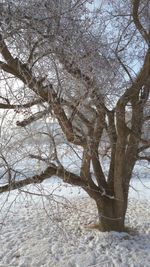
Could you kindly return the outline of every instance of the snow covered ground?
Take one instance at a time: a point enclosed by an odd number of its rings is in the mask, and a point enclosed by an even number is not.
[[[127,213],[126,224],[135,230],[131,234],[111,232],[112,233],[102,233],[95,230],[91,230],[85,227],[85,224],[94,223],[97,221],[97,215],[95,205],[93,201],[89,199],[87,195],[77,188],[67,187],[64,184],[61,188],[58,180],[54,179],[53,180],[44,182],[43,187],[39,185],[36,187],[31,186],[22,189],[25,191],[26,189],[38,195],[27,194],[23,192],[14,191],[9,194],[0,194],[0,267],[12,267],[16,266],[21,267],[108,267],[150,267],[150,261],[150,182],[145,178],[142,185],[138,179],[133,180],[130,192],[129,208]],[[47,197],[40,197],[43,193],[47,194]]]

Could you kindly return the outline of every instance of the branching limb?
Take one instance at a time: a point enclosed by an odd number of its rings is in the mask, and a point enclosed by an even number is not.
[[[48,102],[51,106],[58,121],[68,141],[74,144],[83,146],[85,142],[84,138],[75,134],[73,130],[72,124],[68,118],[61,104],[59,99],[56,94],[52,84],[50,84],[46,87],[42,86],[41,82],[36,80],[33,76],[31,71],[25,67],[23,66],[25,65],[21,63],[19,59],[14,59],[9,50],[6,44],[3,40],[1,34],[0,36],[0,51],[4,59],[6,60],[7,64],[6,64],[2,62],[1,67],[6,72],[10,73],[21,80],[33,91],[44,100]],[[23,122],[25,123],[18,123],[18,125],[23,126],[27,125],[28,121]],[[31,121],[35,120],[31,117]]]
[[[43,158],[42,156],[38,155],[29,154],[29,158],[34,159],[38,159],[36,160],[42,161],[46,163],[49,163],[49,158]]]
[[[8,73],[14,76],[24,82],[25,82],[25,81],[22,75],[18,72],[17,72],[15,68],[13,68],[9,65],[1,61],[0,62],[0,69],[4,70],[3,71]]]
[[[7,63],[13,63],[14,61],[14,59],[6,45],[1,34],[0,35],[0,52]]]
[[[124,63],[123,63],[121,59],[118,55],[117,53],[115,54],[120,64],[128,76],[131,82],[133,82],[132,76],[131,75],[128,69]]]
[[[16,124],[17,126],[24,127],[32,123],[33,122],[38,120],[50,112],[50,109],[49,109],[42,111],[38,112],[26,119],[22,121],[17,121]]]
[[[77,115],[80,119],[87,127],[91,127],[91,122],[87,119],[83,113],[79,111],[78,107],[74,105],[75,104],[68,102],[70,101],[62,100],[61,103],[65,105],[71,109],[72,111],[73,116]],[[71,118],[73,117],[71,116],[70,120],[72,120]]]
[[[35,175],[33,176],[20,181],[11,181],[10,183],[0,187],[0,193],[6,192],[12,190],[18,189],[27,185],[32,184],[40,183],[54,175],[58,176],[59,177],[65,182],[73,185],[80,186],[84,188],[88,187],[87,186],[87,184],[77,175],[64,169],[63,167],[60,168],[53,164],[50,164],[45,170],[45,171],[38,175]]]
[[[27,104],[23,104],[17,105],[19,104],[15,105],[17,104],[10,104],[9,100],[5,98],[4,100],[8,103],[7,104],[3,103],[0,103],[0,109],[18,109],[25,108],[29,108],[35,105],[43,103],[43,100],[42,99],[38,99],[31,102],[25,103]],[[2,98],[1,96],[0,98]]]
[[[115,168],[115,157],[116,151],[117,135],[115,123],[115,111],[113,110],[108,113],[107,112],[108,118],[108,125],[107,130],[110,142],[111,148],[111,155],[109,171],[108,176],[108,182],[109,190],[113,193],[114,174]]]
[[[90,152],[88,148],[89,147],[84,147],[84,149],[82,159],[82,163],[81,167],[80,176],[84,178],[82,179],[87,182],[87,183],[91,189],[94,189],[96,185],[95,184],[92,179],[91,175],[90,170],[91,157]]]
[[[72,123],[71,122],[68,118],[63,108],[62,107],[60,100],[57,96],[52,86],[51,91],[51,98],[52,108],[61,128],[65,135],[68,141],[74,144],[82,146],[85,144],[85,138],[76,134],[75,133],[73,129]]]
[[[56,152],[55,152],[49,157],[47,157],[45,158],[39,155],[29,154],[29,158],[36,159],[40,161],[47,163],[45,164],[50,164],[50,161],[52,161],[52,158],[57,164],[57,166],[62,167],[62,165],[60,161],[58,159]],[[56,151],[56,148],[55,149]]]
[[[39,175],[36,175],[25,179],[20,181],[11,181],[10,183],[0,187],[0,193],[6,192],[12,190],[18,189],[24,186],[31,184],[40,183],[51,176],[56,174],[56,169],[50,166],[51,167],[49,167],[43,172]]]
[[[139,12],[140,0],[133,0],[133,20],[135,25],[137,29],[143,37],[146,42],[148,45],[149,47],[150,43],[150,36],[146,31],[142,25],[139,19],[139,14],[138,14]]]
[[[4,100],[7,104],[10,104],[10,100],[8,98],[1,96],[0,95],[0,99]]]
[[[36,49],[38,46],[38,44],[39,46],[42,41],[42,39],[39,39],[39,40],[35,42],[30,52],[27,62],[29,63],[33,62],[34,57],[34,53]]]
[[[139,153],[149,148],[150,148],[150,142],[149,140],[149,144],[146,144],[139,148],[137,152]]]
[[[100,113],[100,110],[98,115],[97,113],[97,118],[96,118],[94,130],[91,134],[89,142],[91,157],[92,164],[93,166],[94,172],[98,185],[100,189],[103,188],[107,190],[107,184],[104,173],[103,172],[99,158],[99,154],[98,149],[99,145],[102,135],[103,131],[105,127],[105,114],[102,110]]]

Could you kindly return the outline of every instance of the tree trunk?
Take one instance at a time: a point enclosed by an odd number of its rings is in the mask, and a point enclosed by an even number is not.
[[[96,201],[98,210],[100,226],[100,230],[104,232],[107,231],[114,231],[121,232],[125,231],[125,217],[127,205],[127,201],[122,202],[122,203],[113,199],[110,199],[105,197],[102,201]]]

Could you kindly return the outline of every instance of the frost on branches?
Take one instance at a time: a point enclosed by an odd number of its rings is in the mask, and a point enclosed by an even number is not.
[[[73,0],[13,1],[3,0],[0,5],[0,46],[1,90],[0,94],[1,124],[1,143],[0,166],[1,183],[0,192],[17,189],[29,184],[42,182],[46,179],[55,175],[68,184],[82,187],[96,203],[100,220],[100,227],[102,231],[124,231],[124,223],[127,207],[129,186],[135,164],[139,159],[150,161],[149,149],[150,145],[150,137],[147,132],[150,116],[149,109],[150,101],[149,97],[150,79],[150,35],[149,31],[150,11],[149,2],[145,0],[123,1],[105,1],[98,4],[97,1]],[[36,169],[29,165],[32,161],[36,167],[38,162],[41,166]],[[76,169],[74,162],[77,157]],[[107,170],[104,168],[107,161]]]

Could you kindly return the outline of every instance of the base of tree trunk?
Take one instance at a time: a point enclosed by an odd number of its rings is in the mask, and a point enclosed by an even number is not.
[[[84,225],[84,228],[91,230],[97,230],[101,232],[107,232],[105,231],[104,230],[101,224],[102,223],[94,223],[92,224]],[[125,228],[124,226],[124,231],[120,231],[120,232],[124,232],[131,235],[136,235],[138,234],[138,230],[136,228],[132,228],[127,226]]]
[[[118,226],[112,226],[112,225],[109,227],[105,225],[106,226],[102,225],[102,223],[97,223],[93,224],[85,225],[84,227],[88,229],[93,229],[98,230],[102,232],[108,232],[112,231],[123,232],[128,232],[128,228],[124,227],[126,226],[121,227],[118,231]]]
[[[111,232],[109,231],[125,232],[125,226],[123,221],[121,220],[117,220],[109,218],[108,219],[106,218],[102,218],[100,223],[101,227],[101,231],[105,232],[106,231]]]
[[[104,232],[116,231],[117,232],[124,232],[125,230],[125,203],[127,202],[119,202],[119,203],[114,200],[113,200],[106,198],[102,200],[104,201],[102,202],[98,202],[97,200],[97,205],[99,218],[100,230]]]

